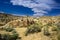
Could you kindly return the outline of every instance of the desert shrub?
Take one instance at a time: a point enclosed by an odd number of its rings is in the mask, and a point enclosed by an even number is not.
[[[58,40],[60,40],[60,22],[56,24],[57,26],[57,36]]]
[[[18,33],[14,30],[10,32],[14,33]]]
[[[5,34],[1,34],[0,37],[1,40],[15,40],[19,38],[19,36],[17,32],[16,33],[15,29],[8,27],[7,27],[3,29],[7,31],[5,32],[11,32],[12,34],[7,33]],[[20,37],[20,39],[21,39],[21,38]]]
[[[15,40],[19,38],[18,34],[16,33],[15,33],[11,35],[9,34],[0,34],[0,39],[3,40]],[[20,39],[21,39],[21,38],[20,37]]]
[[[47,26],[46,28],[44,28],[43,32],[44,30],[43,34],[47,36],[51,35],[50,34]]]
[[[15,33],[11,36],[15,39],[18,39],[18,35],[19,34]]]
[[[51,26],[53,25],[52,22],[50,22],[46,25]]]
[[[8,27],[3,29],[7,30],[6,31],[10,32],[14,30],[13,28]]]
[[[57,31],[57,27],[53,27],[52,30],[53,31]]]
[[[41,28],[37,25],[33,25],[29,27],[28,27],[25,35],[27,36],[29,34],[34,33],[41,32]]]
[[[1,33],[0,35],[0,40],[1,40]]]
[[[14,30],[14,28],[10,27],[3,27],[4,30],[8,32],[10,32]]]
[[[12,31],[13,35],[14,38],[18,38],[18,33],[14,30]]]
[[[57,34],[57,39],[60,40],[60,34]]]
[[[11,35],[12,40],[15,40],[19,38],[19,36],[17,32],[13,32],[13,35]],[[21,37],[20,38],[21,40]]]
[[[0,27],[0,30],[3,30],[3,27]]]
[[[21,37],[19,37],[18,33],[14,30],[11,32],[13,33],[12,38],[15,39],[21,39]]]
[[[55,24],[57,25],[58,30],[60,30],[60,23]]]
[[[10,40],[10,35],[8,34],[9,35],[5,34],[1,34],[1,39],[4,40]]]

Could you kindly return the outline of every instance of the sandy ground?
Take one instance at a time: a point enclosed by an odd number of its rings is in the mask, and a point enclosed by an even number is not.
[[[25,36],[25,32],[27,28],[15,28],[17,32],[18,34],[19,32],[19,36],[22,37],[22,40],[52,40],[50,37],[44,36],[42,32],[31,34],[27,36]]]

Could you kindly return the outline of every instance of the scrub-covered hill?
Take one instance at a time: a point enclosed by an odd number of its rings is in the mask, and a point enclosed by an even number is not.
[[[8,15],[7,16],[6,15],[5,16],[1,16],[0,18],[5,18],[0,21],[0,25],[1,23],[5,23],[5,25],[1,26],[0,30],[2,34],[4,32],[6,33],[6,31],[8,31],[8,33],[17,33],[19,35],[17,37],[21,39],[17,39],[17,40],[60,40],[60,16],[42,16],[42,17],[38,17],[38,18],[30,17],[30,16],[13,16],[13,15],[12,16],[11,15],[10,16]],[[7,20],[8,22],[6,23],[5,20]],[[16,35],[15,34],[13,36],[16,37]],[[4,29],[5,31],[1,30]],[[4,21],[2,22],[2,20],[4,20]],[[16,40],[15,38],[13,40]],[[6,18],[8,18],[8,20]],[[8,20],[10,20],[9,22]],[[16,18],[16,19],[13,19]],[[5,16],[6,16],[6,17]],[[9,19],[10,18],[10,19]],[[12,29],[13,29],[13,30]],[[12,31],[11,31],[12,30]],[[14,32],[15,31],[15,32]],[[10,39],[9,39],[10,40]],[[12,39],[11,40],[12,40]]]
[[[9,14],[4,13],[0,13],[0,26],[2,26],[9,22],[13,20],[15,20],[21,17],[22,16],[17,16]]]

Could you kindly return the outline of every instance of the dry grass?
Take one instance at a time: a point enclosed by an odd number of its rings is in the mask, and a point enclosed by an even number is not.
[[[25,36],[25,32],[27,28],[15,28],[15,29],[19,35],[21,38],[22,36],[22,40],[52,40],[50,37],[46,36],[43,35],[43,32],[42,32],[31,34],[27,36]]]

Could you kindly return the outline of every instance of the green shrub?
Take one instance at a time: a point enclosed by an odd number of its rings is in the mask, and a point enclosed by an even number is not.
[[[27,36],[29,34],[34,33],[41,32],[41,28],[37,25],[33,25],[29,27],[28,27],[25,35]]]
[[[19,37],[18,33],[14,30],[11,32],[13,33],[12,37],[15,39],[18,39]],[[21,37],[20,38],[21,40]]]
[[[60,40],[60,36],[58,36],[58,40]]]
[[[18,34],[16,33],[15,33],[11,36],[15,39],[19,38],[18,37]]]
[[[0,27],[0,30],[3,30],[3,27]]]
[[[14,33],[18,33],[14,30],[10,32]]]
[[[8,34],[1,34],[1,39],[4,40],[10,40],[10,35]]]
[[[57,29],[58,28],[54,27],[53,26],[52,31],[57,31]]]
[[[16,33],[15,29],[8,27],[3,29],[7,31],[5,32],[11,32],[12,34],[7,33],[5,34],[1,34],[0,37],[1,40],[15,40],[19,38],[19,36],[17,32]],[[20,37],[20,39],[21,39],[21,38]]]
[[[4,29],[7,31],[10,32],[14,30],[13,28],[8,27]]]
[[[49,36],[50,34],[48,28],[49,27],[44,28],[43,32],[44,30],[43,34],[44,32],[44,35]]]
[[[18,34],[16,33],[12,34],[14,35],[6,34],[0,34],[0,39],[3,40],[15,40],[19,38]],[[21,38],[20,37],[20,39],[21,39]]]

